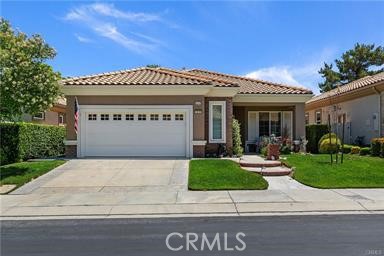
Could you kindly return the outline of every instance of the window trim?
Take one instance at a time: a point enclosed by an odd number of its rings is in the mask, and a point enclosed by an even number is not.
[[[125,114],[125,121],[134,121],[135,119],[135,114],[131,113],[127,113],[129,114]]]
[[[104,114],[100,114],[100,121],[109,121],[110,119],[110,114],[106,113],[102,113]]]
[[[112,116],[112,120],[115,121],[122,121],[122,114],[113,114]]]
[[[41,112],[39,112],[33,115],[32,118],[34,120],[45,120],[45,112],[43,111]],[[41,114],[42,117],[36,117],[37,114]]]
[[[160,120],[165,121],[172,121],[172,114],[170,113],[166,113],[162,114],[162,119]],[[169,116],[169,120],[168,118]]]
[[[226,101],[209,101],[209,143],[226,143]],[[215,105],[220,105],[222,108],[222,133],[221,139],[213,139],[213,106],[217,106]]]
[[[307,111],[305,114],[305,125],[309,125],[309,114]]]

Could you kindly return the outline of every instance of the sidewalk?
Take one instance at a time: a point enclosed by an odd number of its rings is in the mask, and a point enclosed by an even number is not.
[[[279,180],[269,180],[272,189],[263,191],[170,191],[156,192],[136,191],[120,192],[86,192],[38,194],[12,195],[1,195],[1,219],[9,219],[30,217],[47,218],[64,218],[81,217],[85,218],[98,217],[139,217],[164,216],[170,217],[175,216],[202,216],[229,215],[234,216],[257,215],[315,214],[361,213],[366,214],[380,214],[384,213],[384,189],[337,189],[323,190],[310,188],[303,186],[288,188],[290,181],[284,183]],[[291,183],[295,186],[295,182]]]

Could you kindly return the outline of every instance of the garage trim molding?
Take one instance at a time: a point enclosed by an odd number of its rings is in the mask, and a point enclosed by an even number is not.
[[[193,105],[79,105],[79,115],[80,113],[79,122],[79,131],[77,134],[77,157],[85,157],[85,134],[86,130],[82,129],[82,125],[86,120],[86,116],[85,112],[111,109],[115,110],[119,109],[123,110],[128,109],[149,109],[180,110],[184,110],[186,113],[186,121],[188,122],[186,126],[186,157],[190,158],[193,157]]]

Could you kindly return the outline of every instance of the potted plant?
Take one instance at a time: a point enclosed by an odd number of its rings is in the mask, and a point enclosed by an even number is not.
[[[267,159],[270,160],[278,160],[280,155],[280,146],[279,141],[276,137],[275,135],[271,135],[268,146],[267,147]]]

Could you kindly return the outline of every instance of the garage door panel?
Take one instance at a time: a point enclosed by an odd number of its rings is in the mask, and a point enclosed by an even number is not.
[[[109,113],[109,120],[100,120],[100,114],[108,114],[107,112],[95,111],[89,113],[97,114],[97,120],[85,120],[85,138],[83,138],[83,145],[85,148],[84,152],[85,156],[187,156],[187,150],[188,139],[187,129],[187,113],[182,110],[176,112],[184,115],[184,120],[175,120],[175,115],[173,112],[171,121],[162,120],[162,113],[169,114],[168,112],[161,112],[153,108],[153,113],[159,113],[159,120],[149,120],[151,114],[147,114],[147,121],[137,120],[139,111],[135,109],[135,120],[125,120],[125,115],[123,111],[122,116],[122,120],[113,120],[113,113]],[[130,113],[134,112],[128,108],[125,112]],[[86,116],[89,116],[87,111]]]

